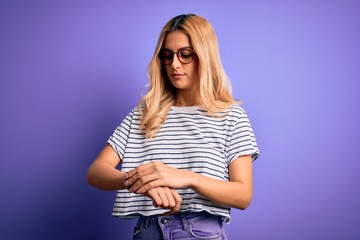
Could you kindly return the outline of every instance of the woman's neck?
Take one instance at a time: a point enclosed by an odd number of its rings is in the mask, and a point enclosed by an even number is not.
[[[175,99],[175,101],[174,105],[177,106],[181,107],[186,106],[198,106],[200,103],[199,98],[199,94],[194,94],[190,92],[186,92],[182,91],[181,92],[177,92]]]

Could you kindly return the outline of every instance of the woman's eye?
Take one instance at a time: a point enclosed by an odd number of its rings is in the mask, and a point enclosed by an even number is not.
[[[163,53],[163,57],[166,59],[172,59],[173,58],[173,54],[171,52],[165,51]]]
[[[183,58],[188,58],[192,57],[192,52],[188,50],[184,50],[180,52],[180,56]]]

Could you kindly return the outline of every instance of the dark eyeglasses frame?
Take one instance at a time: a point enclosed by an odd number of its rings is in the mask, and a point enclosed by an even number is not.
[[[159,56],[161,60],[164,64],[165,65],[171,65],[173,63],[174,55],[176,55],[179,61],[183,64],[187,64],[191,63],[194,59],[196,54],[194,50],[192,48],[188,47],[183,47],[185,48],[180,48],[178,51],[174,52],[166,48],[161,49]],[[184,51],[182,50],[187,50],[191,52],[192,53],[192,57],[190,61],[186,62],[183,61],[181,55],[181,51]],[[171,56],[171,60],[168,60],[171,62],[165,63],[167,60],[165,60],[164,54],[164,50],[172,54],[169,57]]]

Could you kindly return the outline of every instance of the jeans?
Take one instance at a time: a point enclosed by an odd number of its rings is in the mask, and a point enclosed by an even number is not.
[[[223,222],[221,217],[210,214],[206,212],[190,212],[186,213],[179,213],[167,216],[151,216],[147,217],[141,216],[138,221],[134,229],[133,240],[181,240],[200,239],[223,240],[227,240],[223,226]]]

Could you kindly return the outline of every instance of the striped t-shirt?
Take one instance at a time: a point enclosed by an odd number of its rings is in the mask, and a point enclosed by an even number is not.
[[[208,115],[206,111],[197,106],[189,107],[171,107],[156,137],[146,139],[143,131],[139,129],[141,118],[139,109],[135,108],[128,114],[109,139],[108,143],[115,151],[122,161],[121,170],[127,172],[142,164],[155,160],[179,169],[188,170],[213,178],[229,182],[229,164],[241,155],[251,155],[254,160],[258,157],[259,153],[253,131],[245,111],[237,105],[231,105],[224,116],[218,117]],[[165,213],[169,210],[154,207],[151,199],[142,195],[130,193],[125,189],[117,192],[112,215],[124,218],[135,217],[141,215],[147,216]],[[206,211],[223,217],[226,222],[230,221],[230,208],[212,202],[189,188],[176,189],[182,198],[181,211],[190,211],[195,212]]]

